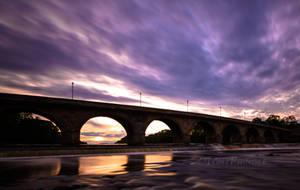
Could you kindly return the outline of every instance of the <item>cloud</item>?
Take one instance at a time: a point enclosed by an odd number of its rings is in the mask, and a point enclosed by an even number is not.
[[[194,110],[205,110],[210,113],[219,112],[214,108],[220,105],[227,109],[228,116],[240,117],[244,109],[253,109],[268,113],[272,112],[296,114],[299,109],[299,97],[294,93],[300,90],[300,34],[299,13],[300,3],[296,1],[190,1],[156,1],[151,3],[142,1],[107,1],[103,2],[93,1],[84,2],[80,1],[67,2],[59,1],[50,2],[38,1],[0,1],[0,87],[12,91],[16,89],[29,93],[70,98],[70,83],[75,80],[75,96],[80,99],[98,100],[134,104],[138,101],[137,92],[143,92],[145,105],[153,105],[146,97],[157,98],[169,102],[180,104],[188,99],[196,104]],[[278,104],[274,96],[284,96],[285,100]],[[160,101],[159,106],[164,104]]]
[[[102,136],[106,133],[99,132],[85,132],[81,133],[81,135],[86,136],[91,136],[95,137],[100,136]]]

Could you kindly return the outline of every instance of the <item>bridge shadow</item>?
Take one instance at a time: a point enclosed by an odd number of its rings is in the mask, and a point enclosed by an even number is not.
[[[79,159],[81,158],[77,157],[72,157],[68,158],[62,158],[61,161],[61,166],[60,170],[59,175],[78,175],[79,173],[80,160]]]
[[[143,171],[145,168],[145,155],[143,154],[137,154],[135,155],[127,155],[127,163],[123,166],[125,166],[125,171],[129,172],[127,173],[138,171]]]

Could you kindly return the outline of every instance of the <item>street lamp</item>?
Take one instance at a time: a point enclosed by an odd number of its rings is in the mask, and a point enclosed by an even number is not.
[[[188,111],[189,101],[188,99],[186,103],[187,105],[187,113]]]
[[[140,97],[140,101],[138,102],[140,102],[140,106],[142,106],[141,100],[142,98],[142,93],[141,92],[139,93]]]
[[[72,82],[72,101],[74,97],[74,82]]]

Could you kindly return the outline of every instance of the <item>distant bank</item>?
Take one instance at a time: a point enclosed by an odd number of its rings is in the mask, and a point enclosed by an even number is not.
[[[173,144],[167,145],[156,145],[134,146],[120,145],[92,145],[70,146],[50,145],[52,146],[40,145],[30,146],[26,145],[22,145],[8,146],[0,147],[0,157],[20,157],[43,156],[70,155],[89,154],[99,154],[122,153],[145,152],[179,151],[191,151],[208,150],[223,151],[245,151],[276,150],[280,149],[295,150],[293,149],[300,150],[300,143],[292,143],[288,144],[248,144],[238,145],[240,144],[232,145],[211,144],[203,145],[205,144],[189,145],[177,145]]]

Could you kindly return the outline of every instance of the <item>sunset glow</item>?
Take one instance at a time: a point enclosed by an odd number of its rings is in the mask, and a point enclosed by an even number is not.
[[[147,136],[151,134],[154,134],[162,130],[166,129],[170,130],[169,126],[167,125],[163,122],[156,120],[152,122],[151,122],[149,126],[147,128],[145,133],[146,135]]]
[[[115,120],[107,117],[95,117],[86,122],[83,126],[81,130],[81,135],[80,137],[81,141],[86,142],[89,144],[109,144],[114,143],[119,140],[123,137],[126,136],[126,132],[122,125]]]
[[[95,141],[103,141],[105,139],[102,137],[95,137]]]

